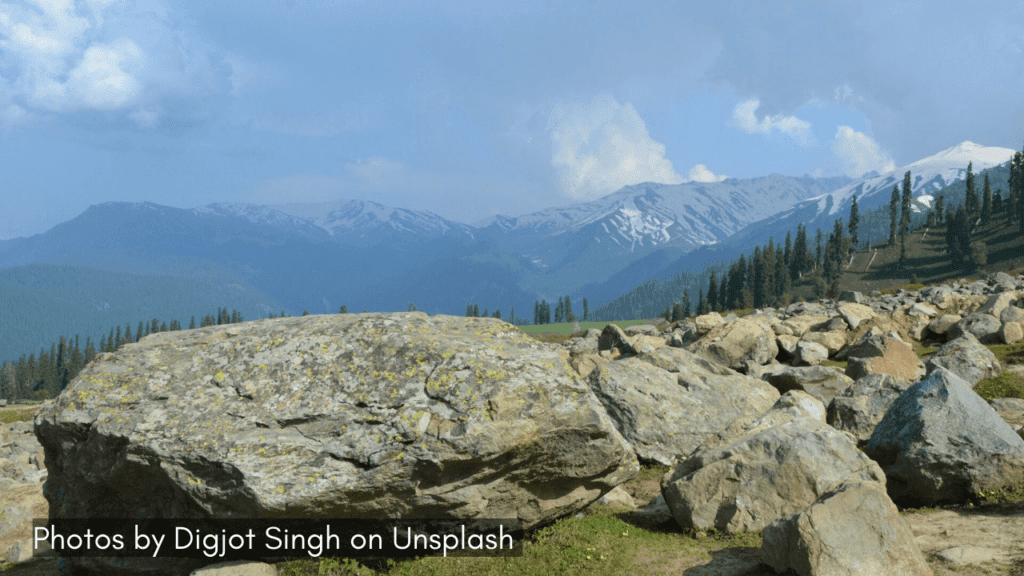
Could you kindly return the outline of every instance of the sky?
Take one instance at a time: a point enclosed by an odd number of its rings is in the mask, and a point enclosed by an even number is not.
[[[0,240],[39,234],[103,201],[146,201],[185,209],[222,201],[263,204],[359,199],[430,212],[468,224],[495,214],[516,215],[587,201],[639,182],[681,183],[782,174],[856,177],[873,170],[883,173],[965,141],[1020,150],[1024,139],[1024,3],[1014,0],[970,3],[941,1],[619,2],[572,0],[550,2],[269,0],[0,0]]]

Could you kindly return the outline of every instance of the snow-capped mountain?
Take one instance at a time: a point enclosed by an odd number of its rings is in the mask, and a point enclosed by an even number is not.
[[[312,223],[330,233],[336,241],[360,244],[372,244],[387,238],[396,236],[410,236],[422,239],[455,238],[470,238],[474,227],[469,225],[450,221],[431,212],[389,207],[372,201],[360,200],[340,200],[324,203],[295,203],[275,205],[268,208]]]
[[[1006,163],[1013,155],[1015,150],[999,147],[986,147],[967,140],[957,145],[884,174],[860,179],[833,191],[799,202],[769,217],[752,223],[729,238],[729,244],[744,247],[765,242],[769,236],[782,237],[788,231],[795,231],[798,224],[803,224],[812,231],[818,228],[829,231],[837,218],[847,219],[854,195],[861,211],[870,210],[889,204],[894,186],[899,187],[901,195],[904,175],[909,170],[911,174],[911,188],[914,199],[913,210],[918,212],[930,206],[935,192],[966,178],[968,164],[972,163],[973,174]],[[975,184],[980,194],[981,186],[980,181]]]
[[[829,191],[848,182],[846,178],[828,179],[796,178],[773,174],[765,177],[750,179],[730,179],[716,183],[691,182],[673,185],[646,183],[626,187],[596,200],[564,207],[551,208],[518,217],[496,216],[491,222],[489,229],[505,232],[514,237],[546,238],[563,235],[580,235],[573,243],[594,243],[619,251],[633,252],[639,249],[670,245],[685,249],[720,241],[749,223],[814,195]]]

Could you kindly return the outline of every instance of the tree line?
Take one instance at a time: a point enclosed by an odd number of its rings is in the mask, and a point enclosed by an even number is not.
[[[16,362],[3,362],[0,366],[0,398],[14,400],[38,400],[56,397],[98,354],[116,351],[126,344],[133,343],[152,333],[183,330],[179,321],[172,321],[169,325],[154,318],[149,322],[140,321],[133,335],[130,323],[125,325],[123,333],[120,326],[111,329],[109,335],[100,338],[98,345],[88,336],[82,348],[79,334],[72,339],[61,336],[58,342],[52,343],[49,350],[41,348],[38,357],[33,353],[27,357],[23,354]],[[199,327],[244,322],[241,313],[233,309],[229,314],[226,308],[218,308],[216,315],[207,315],[201,319]],[[188,329],[196,329],[196,323],[193,315]]]

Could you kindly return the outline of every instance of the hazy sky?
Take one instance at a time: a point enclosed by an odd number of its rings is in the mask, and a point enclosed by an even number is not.
[[[223,0],[0,0],[0,235],[3,239],[39,233],[97,203],[122,199],[189,208],[215,202],[286,203],[355,198],[432,212],[467,223],[495,213],[514,215],[599,197],[633,183],[760,177],[770,173],[857,176],[871,170],[885,171],[965,141],[1020,150],[1024,137],[1024,1],[747,2],[462,1]]]

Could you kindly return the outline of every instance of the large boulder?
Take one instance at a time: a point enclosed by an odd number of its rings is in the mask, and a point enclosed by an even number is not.
[[[820,400],[824,405],[828,404],[836,394],[854,381],[835,367],[813,366],[806,367],[790,366],[782,366],[774,370],[764,372],[760,377],[783,393],[792,390],[801,390]]]
[[[774,332],[768,323],[749,318],[740,318],[715,327],[699,340],[690,346],[691,351],[711,361],[736,370],[746,369],[749,364],[767,364],[779,354]]]
[[[370,518],[515,518],[527,528],[579,511],[638,473],[637,458],[588,386],[578,378],[552,345],[539,343],[499,319],[438,316],[412,313],[321,315],[273,319],[153,334],[112,354],[101,354],[82,371],[54,403],[36,416],[35,432],[44,447],[48,479],[44,487],[50,518],[327,517]],[[70,558],[75,567],[117,576],[150,569],[185,574],[195,565],[187,559],[138,559]]]
[[[816,366],[821,364],[828,359],[829,353],[828,349],[824,346],[815,342],[811,342],[804,340],[800,340],[797,345],[792,363],[796,366]]]
[[[912,386],[898,398],[875,429],[863,451],[881,465],[887,476],[889,496],[899,505],[918,507],[948,503],[963,504],[976,497],[984,490],[999,489],[1019,479],[1024,470],[1024,441],[964,380],[947,370],[940,368]]]
[[[928,331],[932,334],[939,337],[945,338],[948,330],[963,318],[961,316],[954,314],[943,314],[938,318],[929,323],[927,327]]]
[[[961,336],[946,343],[928,357],[924,364],[929,374],[940,368],[947,369],[966,381],[973,387],[982,380],[997,376],[1003,369],[993,353],[970,333],[966,333]]]
[[[926,374],[926,369],[911,347],[901,340],[885,335],[881,336],[869,336],[862,339],[848,349],[847,356],[848,363],[845,374],[856,380],[875,373],[886,374],[909,381],[916,381]]]
[[[820,315],[802,314],[804,315],[793,316],[780,323],[789,329],[795,336],[801,336],[810,331],[813,327],[829,321],[829,316]]]
[[[836,354],[846,343],[846,331],[835,330],[834,331],[814,332],[807,332],[801,337],[801,341],[817,343],[825,347],[829,356]]]
[[[641,461],[672,465],[688,455],[708,437],[724,429],[734,421],[751,419],[769,409],[779,397],[779,393],[765,382],[739,373],[682,349],[663,347],[646,354],[600,365],[587,378],[590,386],[623,436],[632,446]]]
[[[1002,325],[998,318],[989,314],[975,312],[964,317],[947,331],[947,340],[953,340],[969,333],[976,337],[981,343],[988,344],[992,344],[997,343],[999,330]]]
[[[1002,325],[998,333],[1000,341],[1005,344],[1013,344],[1023,339],[1024,339],[1024,329],[1020,323],[1016,322],[1007,322]]]
[[[764,528],[760,559],[780,574],[790,569],[800,576],[834,575],[839,576],[932,576],[933,573],[915,542],[913,533],[879,482],[847,482],[824,494],[804,511],[777,520]]]
[[[1014,306],[1019,297],[1017,291],[1007,291],[991,295],[977,311],[979,313],[987,314],[999,319],[1001,314],[1007,307]]]
[[[827,423],[839,430],[847,431],[856,437],[860,447],[866,444],[874,430],[892,404],[912,384],[904,380],[885,374],[870,374],[845,387],[828,403],[826,418]]]
[[[846,303],[838,306],[838,311],[841,317],[844,319],[851,329],[855,329],[863,322],[873,318],[877,315],[871,307],[860,303]]]
[[[775,519],[802,511],[825,493],[847,480],[856,479],[885,483],[881,469],[861,452],[848,434],[836,430],[815,417],[795,417],[788,421],[741,436],[733,441],[707,450],[700,450],[665,475],[661,482],[662,493],[676,521],[685,529],[707,530],[712,528],[729,533],[761,530]]]

